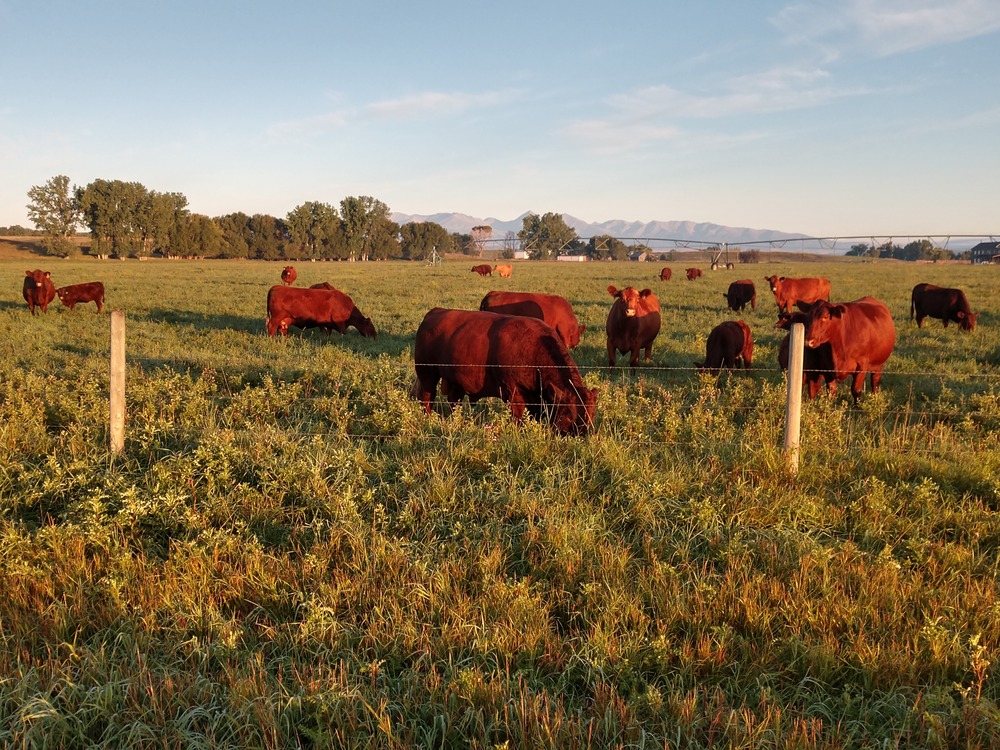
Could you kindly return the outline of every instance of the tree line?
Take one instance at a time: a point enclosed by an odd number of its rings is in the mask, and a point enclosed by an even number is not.
[[[890,240],[880,245],[859,243],[852,246],[845,254],[846,256],[880,258],[888,258],[907,261],[969,260],[970,255],[969,251],[956,252],[936,246],[927,238],[910,242],[903,246],[899,246]]]
[[[64,258],[82,251],[72,239],[82,226],[90,232],[90,254],[121,257],[205,257],[210,258],[378,260],[394,258],[421,260],[448,253],[482,254],[493,233],[491,227],[477,227],[469,234],[450,232],[436,222],[412,222],[400,225],[390,219],[390,209],[384,202],[368,196],[349,196],[336,205],[319,201],[307,201],[293,208],[285,217],[237,212],[213,218],[189,211],[187,198],[178,192],[159,192],[133,181],[98,179],[84,186],[71,186],[69,177],[62,174],[28,190],[28,215],[37,230],[14,227],[18,235],[43,235],[47,253]],[[523,231],[504,237],[501,255],[510,259],[518,246],[527,249],[529,258],[551,258],[562,252],[576,252],[583,246],[572,227],[568,227],[560,214],[525,217]]]

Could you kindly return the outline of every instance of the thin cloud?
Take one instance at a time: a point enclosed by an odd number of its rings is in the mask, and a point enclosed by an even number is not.
[[[800,3],[786,7],[772,19],[772,23],[792,42],[818,45],[827,50],[829,59],[842,54],[845,49],[863,48],[879,56],[887,56],[934,46],[953,43],[1000,31],[1000,4],[993,0],[850,0],[832,7],[826,4]]]
[[[469,111],[495,108],[509,104],[519,98],[516,91],[509,90],[478,93],[450,92],[424,92],[404,97],[374,102],[358,108],[349,108],[325,114],[276,123],[268,128],[268,134],[280,137],[298,137],[319,135],[327,131],[350,126],[356,123],[375,120],[406,121],[423,118],[450,117]]]

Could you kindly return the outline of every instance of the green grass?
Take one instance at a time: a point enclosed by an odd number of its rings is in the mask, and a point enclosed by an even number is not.
[[[695,281],[658,282],[659,265],[518,263],[510,280],[480,278],[461,260],[435,268],[403,263],[298,263],[299,286],[327,280],[350,295],[381,332],[375,340],[313,331],[283,339],[264,334],[264,298],[283,264],[240,262],[0,260],[0,491],[0,745],[20,747],[657,747],[700,748],[997,747],[1000,734],[998,552],[1000,545],[1000,312],[995,268],[839,262],[742,266]],[[447,416],[425,415],[410,397],[413,335],[425,311],[434,305],[473,308],[491,287],[564,294],[588,328],[575,356],[588,386],[601,389],[595,431],[586,438],[559,438],[540,424],[512,425],[506,405],[490,399]],[[879,394],[853,406],[848,391],[804,405],[801,471],[792,480],[782,455],[785,386],[776,364],[775,309],[763,275],[828,275],[838,301],[873,294],[890,305],[899,335]],[[659,295],[665,321],[650,366],[608,373],[604,337],[608,284],[649,286]],[[42,265],[59,285],[101,279],[108,289],[105,314],[87,305],[31,318],[19,294],[24,270]],[[754,371],[710,379],[692,369],[714,324],[740,316],[750,324],[756,340]],[[971,336],[928,320],[921,331],[909,322],[909,291],[919,280],[962,287],[982,317]],[[128,347],[126,449],[116,458],[107,452],[109,309],[125,310]],[[748,276],[758,287],[758,307],[738,316],[723,308],[727,283]]]

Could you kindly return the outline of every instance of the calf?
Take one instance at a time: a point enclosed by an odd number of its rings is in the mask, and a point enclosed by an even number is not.
[[[74,310],[77,303],[95,302],[97,307],[97,313],[102,312],[105,292],[103,282],[89,282],[62,287],[55,290],[62,304]]]
[[[752,365],[753,343],[752,335],[748,325],[743,320],[722,322],[710,332],[706,344],[706,359],[701,363],[694,363],[698,369],[716,375],[723,366],[730,371],[736,366],[738,360],[742,360],[743,368],[748,371]]]

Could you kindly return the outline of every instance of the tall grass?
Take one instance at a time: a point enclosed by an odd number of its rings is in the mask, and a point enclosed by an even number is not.
[[[114,458],[108,451],[108,317],[90,305],[31,317],[19,295],[24,261],[0,266],[0,527],[0,744],[23,747],[673,747],[684,748],[997,747],[1000,728],[995,670],[1000,624],[997,583],[1000,535],[1000,325],[996,269],[883,263],[762,264],[661,284],[654,264],[516,264],[512,280],[481,279],[468,264],[299,263],[299,286],[327,280],[350,295],[381,332],[375,340],[312,331],[284,339],[264,335],[264,298],[282,266],[263,262],[49,262],[56,284],[104,280],[108,308],[126,310],[128,348],[126,449]],[[424,415],[411,398],[413,331],[434,305],[474,308],[491,287],[564,294],[588,328],[575,356],[588,386],[600,388],[596,429],[588,438],[560,438],[538,423],[512,424],[506,406],[490,399],[447,416]],[[897,345],[879,393],[853,406],[847,393],[805,404],[800,475],[793,480],[780,453],[784,399],[773,304],[762,276],[829,275],[838,301],[872,294],[887,302],[897,323]],[[610,284],[650,286],[660,296],[664,323],[650,366],[608,372],[603,330]],[[908,321],[909,291],[919,280],[963,287],[982,318],[971,336],[928,320],[921,331]],[[740,316],[752,326],[757,344],[754,371],[712,379],[692,369],[714,324]],[[758,308],[738,315],[725,311],[725,286],[744,276],[758,284]]]

